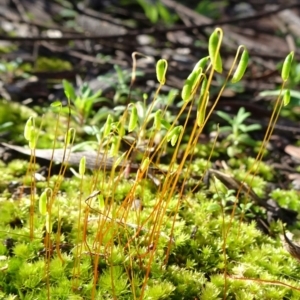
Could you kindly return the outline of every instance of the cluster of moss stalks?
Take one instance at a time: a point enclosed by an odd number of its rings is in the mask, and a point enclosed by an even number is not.
[[[251,221],[249,211],[264,214],[264,210],[255,206],[246,195],[236,196],[236,191],[228,190],[218,179],[212,178],[209,189],[203,185],[203,177],[210,166],[210,158],[224,151],[222,142],[214,141],[206,145],[199,145],[197,141],[228,80],[234,83],[242,79],[248,63],[248,52],[244,46],[239,47],[233,64],[217,97],[208,112],[210,84],[215,72],[223,73],[220,51],[223,33],[218,27],[209,38],[209,55],[199,61],[185,82],[181,92],[182,104],[179,114],[173,117],[168,111],[157,108],[160,89],[165,84],[167,75],[167,61],[162,59],[157,62],[157,77],[159,86],[150,104],[142,106],[132,103],[125,107],[124,112],[119,118],[110,113],[98,133],[97,148],[102,150],[101,169],[92,172],[86,169],[87,159],[84,155],[73,171],[73,176],[66,176],[67,167],[63,165],[57,175],[38,178],[36,174],[35,150],[43,136],[48,134],[53,141],[60,141],[65,149],[73,145],[76,138],[76,124],[62,115],[61,103],[54,103],[56,123],[43,129],[35,124],[41,120],[37,117],[29,117],[24,130],[24,135],[32,154],[29,162],[15,160],[8,164],[0,163],[1,182],[0,211],[0,299],[204,299],[299,299],[299,265],[283,248],[280,241],[281,223],[271,223],[272,237],[259,232],[255,221]],[[241,157],[229,161],[230,174],[238,173],[241,180],[246,178],[258,194],[263,194],[266,183],[273,180],[273,170],[262,162],[263,151],[273,131],[270,126],[256,158]],[[282,73],[282,92],[278,98],[270,124],[274,124],[282,106],[288,104],[289,92],[284,90],[284,85],[288,79],[293,53],[289,53],[284,63]],[[291,204],[298,210],[298,194],[293,192],[275,191],[277,200],[287,207]],[[69,101],[69,108],[88,110],[78,99],[72,86],[64,80],[65,94]],[[130,164],[123,163],[133,157],[140,161],[139,168],[131,173]],[[197,107],[197,117],[191,129],[188,124],[192,107]],[[132,142],[128,149],[120,155],[121,145],[124,139]],[[160,164],[160,158],[168,153],[168,165]],[[62,123],[67,126],[63,137],[58,129]],[[187,116],[184,122],[177,120],[187,111]],[[128,134],[136,137],[133,143]],[[66,150],[65,160],[70,153]]]

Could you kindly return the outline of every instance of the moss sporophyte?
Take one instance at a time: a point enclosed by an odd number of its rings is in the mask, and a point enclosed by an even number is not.
[[[62,81],[68,104],[64,108],[61,102],[55,102],[44,116],[30,115],[23,132],[28,148],[5,143],[5,147],[30,156],[29,163],[24,163],[21,174],[16,172],[16,160],[8,165],[0,164],[5,184],[1,184],[0,213],[0,233],[4,243],[0,243],[0,295],[6,299],[128,299],[299,299],[299,266],[281,244],[279,236],[282,232],[289,253],[298,258],[298,249],[282,228],[282,224],[297,227],[296,219],[298,207],[297,195],[291,195],[290,203],[284,202],[282,194],[273,192],[276,199],[267,199],[265,194],[267,183],[274,180],[274,169],[262,161],[275,124],[283,105],[288,103],[289,92],[279,94],[269,125],[261,143],[252,138],[252,130],[262,131],[260,124],[245,124],[250,114],[241,107],[235,117],[223,111],[216,113],[230,125],[216,126],[216,135],[214,139],[202,143],[206,127],[228,82],[235,83],[243,79],[250,58],[246,46],[240,46],[217,96],[211,99],[214,78],[227,72],[221,56],[223,34],[222,29],[218,28],[209,37],[208,55],[198,61],[184,82],[181,91],[162,96],[163,87],[168,81],[168,62],[164,59],[158,60],[156,67],[158,86],[152,96],[141,93],[138,101],[126,101],[105,112],[105,116],[93,112],[93,104],[105,101],[99,92],[93,93],[86,84],[78,91],[67,81]],[[282,92],[288,79],[294,53],[290,53],[284,63],[282,74]],[[48,171],[39,177],[38,158],[49,161]],[[7,184],[13,181],[18,181],[18,193]],[[82,126],[91,119],[99,123],[86,128]],[[218,135],[228,133],[223,141],[218,140]],[[256,157],[248,157],[255,154],[254,147],[259,148]],[[170,105],[176,103],[176,114]],[[134,79],[129,88],[134,91]],[[55,162],[64,163],[57,167]],[[18,160],[19,171],[22,163]],[[295,205],[292,210],[288,204]],[[70,173],[67,165],[72,166]]]

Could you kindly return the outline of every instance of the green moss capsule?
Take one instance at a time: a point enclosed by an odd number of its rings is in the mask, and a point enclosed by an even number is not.
[[[234,83],[235,83],[241,80],[247,68],[249,59],[249,55],[248,51],[244,48],[243,52],[241,56],[241,58],[233,76],[231,82]],[[243,45],[242,47],[244,47]]]
[[[79,168],[79,174],[82,176],[84,176],[86,168],[86,157],[84,156],[80,159]]]
[[[181,94],[182,99],[186,102],[190,101],[194,93],[199,81],[200,77],[200,76],[202,73],[202,69],[194,69],[190,75],[189,75],[184,84]]]
[[[98,197],[99,209],[102,210],[105,208],[105,200],[103,196],[103,194],[99,194]]]
[[[24,128],[24,136],[27,141],[28,141],[29,147],[30,149],[34,149],[36,144],[37,136],[37,131],[35,127],[35,121],[33,117],[30,117],[27,121]]]
[[[112,157],[113,157],[117,156],[118,152],[118,148],[119,142],[117,137],[115,136],[114,135],[111,139],[110,155]]]
[[[150,163],[150,161],[149,157],[146,157],[141,164],[140,168],[142,172],[146,171]]]
[[[209,60],[209,56],[205,57],[199,60],[195,65],[193,71],[201,69],[204,70],[206,65]]]
[[[159,109],[155,112],[154,116],[154,120],[153,127],[155,130],[160,130],[161,128],[161,118],[162,120],[161,113],[161,109]]]
[[[207,81],[208,83],[207,78],[204,74],[203,77],[203,78],[201,86],[200,95],[200,101],[204,95],[205,91],[207,87]]]
[[[117,168],[120,164],[122,162],[126,159],[126,157],[127,153],[125,151],[124,153],[116,158],[113,165],[113,168]]]
[[[157,61],[156,68],[156,73],[157,79],[160,84],[164,85],[166,81],[166,75],[168,64],[166,60],[165,59],[161,59]]]
[[[284,94],[283,98],[283,102],[284,106],[285,106],[289,104],[291,95],[290,96],[290,91],[291,90],[287,89]]]
[[[292,52],[289,53],[285,60],[283,64],[281,76],[283,81],[286,81],[289,77],[291,66],[294,54],[293,50]]]
[[[24,136],[27,141],[28,141],[32,138],[33,132],[35,129],[35,121],[33,117],[30,117],[27,121],[24,128]]]
[[[52,194],[52,190],[50,188],[46,188],[40,196],[39,201],[39,211],[41,215],[46,215],[47,213],[48,205],[50,197],[51,199]]]
[[[201,103],[199,103],[199,106],[197,112],[197,124],[199,127],[202,126],[205,120],[206,110],[209,99],[209,93],[208,93],[205,100],[201,99]]]
[[[214,70],[219,73],[222,73],[222,61],[220,53],[220,47],[221,43],[219,35],[222,36],[222,32],[221,29],[217,28],[211,35],[209,39],[208,49],[209,51],[209,56]]]
[[[52,232],[52,224],[51,217],[47,211],[46,216],[46,220],[45,224],[46,230],[49,234],[50,233]]]
[[[138,114],[137,107],[134,105],[132,105],[132,108],[129,121],[128,130],[130,132],[131,132],[137,127],[138,121]]]
[[[65,138],[64,141],[66,146],[69,146],[74,141],[76,132],[74,128],[69,128],[68,132],[65,134]]]
[[[168,142],[170,141],[172,146],[176,146],[175,145],[178,139],[183,128],[182,126],[177,126],[175,127],[171,130],[167,136],[167,140]]]

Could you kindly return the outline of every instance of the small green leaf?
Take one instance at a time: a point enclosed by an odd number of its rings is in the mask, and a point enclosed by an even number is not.
[[[65,92],[65,94],[69,101],[70,100],[74,101],[76,97],[75,91],[73,85],[66,80],[63,80],[64,94]]]
[[[256,144],[256,142],[246,133],[242,134],[241,134],[237,137],[238,141],[238,142],[251,146],[255,146]]]
[[[154,5],[148,5],[147,10],[146,8],[145,13],[148,18],[153,24],[157,23],[158,19],[159,16],[158,11]]]
[[[172,16],[169,11],[166,7],[166,6],[161,3],[158,1],[156,4],[157,9],[159,14],[163,21],[169,24],[170,24],[174,23],[172,21]]]
[[[241,124],[250,116],[252,115],[249,112],[245,112],[244,108],[242,106],[239,111],[235,118],[235,123],[237,124]]]
[[[233,120],[230,115],[222,111],[216,111],[216,114],[223,119],[229,123],[232,124]]]
[[[252,131],[259,130],[262,128],[260,124],[250,124],[252,125],[247,125],[244,131],[244,132],[248,132]]]
[[[219,132],[222,133],[227,132],[231,132],[232,131],[232,127],[230,126],[223,126],[219,128]]]

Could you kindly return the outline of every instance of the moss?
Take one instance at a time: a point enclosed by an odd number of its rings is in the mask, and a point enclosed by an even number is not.
[[[7,165],[7,166],[9,170],[7,171],[15,177],[20,177],[21,175],[25,175],[28,171],[29,170],[34,168],[36,171],[39,167],[39,165],[37,164],[33,165],[35,166],[29,164],[29,162],[24,160],[19,160],[15,159]]]
[[[294,190],[286,190],[276,189],[272,191],[271,194],[272,199],[276,200],[281,206],[292,209],[298,211],[300,210],[300,201],[299,203],[300,196],[298,192]]]
[[[205,190],[185,195],[182,200],[178,195],[172,196],[165,211],[166,215],[158,219],[153,218],[153,208],[159,205],[164,206],[164,193],[158,192],[151,180],[145,179],[138,184],[135,196],[143,199],[144,209],[138,213],[133,210],[120,209],[120,205],[131,190],[133,181],[123,180],[118,183],[115,190],[110,189],[109,181],[104,182],[106,175],[100,174],[100,186],[104,187],[103,194],[113,198],[117,202],[108,210],[109,216],[123,220],[121,224],[114,221],[99,222],[99,207],[96,198],[92,206],[98,209],[90,212],[95,216],[95,222],[88,222],[88,237],[86,241],[89,245],[94,245],[93,249],[86,248],[85,243],[81,243],[68,254],[63,252],[59,258],[56,247],[50,261],[50,291],[52,299],[64,299],[63,294],[78,299],[87,297],[91,294],[94,270],[93,262],[90,258],[91,253],[99,253],[99,285],[96,292],[99,299],[107,299],[114,296],[120,299],[130,299],[133,292],[131,284],[132,278],[130,274],[134,274],[134,292],[137,296],[142,294],[142,280],[147,269],[151,269],[151,274],[144,292],[144,297],[154,299],[177,299],[188,298],[215,299],[222,298],[224,291],[224,268],[230,275],[251,278],[277,279],[288,278],[290,284],[294,284],[299,272],[292,258],[273,240],[264,236],[255,227],[255,223],[241,223],[239,217],[233,219],[228,215],[223,215],[221,202],[235,195],[217,183],[214,187],[217,192],[214,197],[210,198]],[[27,297],[46,297],[45,264],[43,249],[44,218],[35,215],[35,237],[39,239],[32,243],[20,236],[16,241],[12,257],[7,260],[8,272],[1,275],[1,288],[5,293],[22,294]],[[93,179],[93,175],[88,175],[81,190],[79,178],[74,177],[63,181],[60,193],[56,196],[52,212],[54,219],[53,232],[57,232],[57,219],[59,214],[62,236],[53,235],[54,241],[58,238],[59,244],[65,243],[75,247],[79,232],[80,242],[83,236],[83,218],[78,228],[78,216],[80,192],[88,196]],[[255,299],[258,295],[263,298],[281,298],[292,294],[290,290],[279,287],[265,286],[261,292],[257,290],[262,287],[254,282],[228,279],[227,298]],[[23,218],[28,212],[30,201],[23,199],[17,207],[13,202],[1,202],[0,218],[8,223],[16,216]],[[149,244],[151,240],[151,233],[155,235],[151,228],[158,222],[163,222],[158,230],[161,235],[155,245],[155,259],[151,260]],[[27,220],[21,229],[13,229],[10,234],[28,234],[29,224]],[[226,262],[224,258],[224,235],[230,224],[230,230],[226,240]],[[146,229],[137,234],[137,229],[130,226],[139,222]],[[82,253],[76,266],[73,261],[80,246]],[[170,247],[168,264],[164,267],[165,252]],[[82,219],[86,206],[83,200],[87,197],[82,195]],[[181,208],[176,215],[178,201],[182,201]],[[60,178],[53,175],[51,186]],[[172,231],[174,241],[170,242],[168,238]],[[134,239],[125,247],[129,240],[136,235]],[[74,283],[80,290],[74,291]],[[8,282],[15,282],[13,288]],[[7,232],[6,228],[2,227],[2,232]],[[4,256],[8,252],[3,248]],[[79,274],[77,280],[73,274]],[[274,253],[274,247],[279,250]],[[292,203],[286,202],[287,207]],[[25,278],[31,276],[30,280]]]
[[[0,236],[5,242],[0,249],[0,290],[5,296],[10,295],[25,299],[91,299],[93,294],[95,299],[271,299],[296,298],[299,292],[283,285],[298,286],[300,268],[282,247],[277,233],[281,232],[281,224],[275,221],[270,224],[272,239],[256,229],[257,224],[253,220],[265,212],[242,194],[235,208],[236,191],[231,190],[218,180],[212,179],[209,189],[205,187],[201,177],[213,163],[208,161],[209,157],[221,166],[217,158],[226,158],[235,153],[237,158],[229,159],[227,171],[237,179],[249,185],[261,197],[265,196],[267,183],[276,179],[272,168],[264,163],[258,164],[249,154],[254,154],[257,143],[245,151],[243,144],[246,140],[242,133],[250,130],[243,122],[248,113],[231,129],[239,140],[236,144],[233,137],[212,143],[197,143],[201,127],[195,127],[197,134],[193,136],[191,127],[187,128],[180,145],[171,145],[164,137],[170,138],[171,127],[178,126],[182,116],[167,112],[165,120],[156,110],[148,111],[152,105],[140,102],[131,104],[140,110],[136,127],[128,126],[127,120],[132,111],[118,106],[118,114],[108,108],[105,112],[113,117],[98,122],[96,132],[98,140],[93,142],[98,146],[100,142],[107,149],[116,149],[116,153],[125,149],[112,142],[122,140],[128,131],[142,150],[138,158],[143,159],[163,153],[162,173],[141,177],[141,170],[127,177],[117,172],[88,172],[83,176],[66,177],[61,174],[52,176],[48,181],[36,183],[32,181],[28,163],[16,159],[7,166],[0,164],[2,176],[0,211]],[[42,124],[38,144],[42,147],[51,147],[55,139],[57,148],[63,146],[68,122],[78,133],[74,142],[89,142],[95,136],[88,136],[82,126],[86,122],[93,121],[92,105],[100,100],[100,93],[93,93],[85,83],[79,96],[71,85],[64,81],[65,93],[75,107],[73,117],[68,121],[68,108],[49,110],[45,109],[43,118],[35,115],[37,128]],[[15,142],[24,142],[22,125],[31,114],[31,110],[25,110],[22,117],[23,107],[8,107],[3,104],[4,110],[3,120],[19,124],[10,131]],[[272,192],[272,197],[285,207],[299,210],[297,192],[276,190]],[[70,65],[58,60],[39,58],[37,66],[40,71],[45,68],[52,70],[69,69]],[[25,184],[30,188],[15,201],[11,195],[15,192],[6,185],[13,180]],[[41,214],[39,208],[39,197],[46,188],[52,189],[45,202],[46,215]],[[124,86],[124,74],[117,68],[120,83]],[[149,112],[151,118],[156,118],[154,124],[144,117]],[[163,98],[158,97],[153,103],[159,107]],[[182,173],[175,170],[181,162],[183,166]],[[169,164],[173,160],[175,167],[169,171]],[[160,136],[161,140],[155,143],[153,136]],[[48,227],[47,218],[51,220],[52,230]],[[270,280],[265,285],[262,280]],[[153,134],[154,128],[159,134]],[[124,91],[118,90],[120,96]],[[229,145],[233,151],[228,152]],[[11,113],[12,118],[6,118]]]
[[[72,70],[72,66],[68,61],[64,61],[58,58],[52,57],[54,58],[44,57],[40,57],[37,59],[36,66],[36,71],[61,71]]]
[[[228,164],[233,168],[234,168],[245,171],[251,171],[251,174],[254,174],[259,176],[263,178],[264,180],[269,181],[273,181],[274,179],[275,172],[272,166],[271,166],[267,164],[262,161],[262,162],[257,163],[253,157],[246,157],[238,159],[232,158],[229,159]]]

